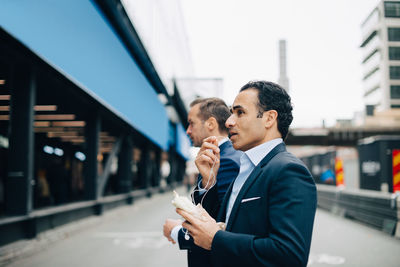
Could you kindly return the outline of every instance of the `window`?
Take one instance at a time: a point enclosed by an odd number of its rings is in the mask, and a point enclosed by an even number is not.
[[[388,41],[400,41],[400,28],[388,28]]]
[[[391,99],[400,99],[400,85],[393,85],[391,86],[390,87]]]
[[[389,60],[400,60],[400,47],[389,47]]]
[[[384,5],[384,9],[385,17],[400,17],[400,3],[398,2],[385,2]]]
[[[390,66],[390,79],[400,79],[400,66]]]

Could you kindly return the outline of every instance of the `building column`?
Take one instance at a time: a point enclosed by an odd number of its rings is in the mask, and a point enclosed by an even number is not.
[[[148,143],[146,143],[142,148],[142,154],[140,163],[141,173],[140,171],[141,177],[140,177],[142,189],[146,189],[147,194],[145,194],[149,197],[150,197],[152,193],[151,189],[152,183],[152,172],[153,162],[151,158],[151,152],[152,146]]]
[[[168,158],[170,165],[170,174],[167,179],[167,183],[174,186],[175,182],[176,184],[177,168],[177,154],[175,150],[175,148],[171,147],[168,153],[169,153],[169,158]]]
[[[131,191],[132,189],[132,173],[131,166],[133,158],[132,156],[133,154],[133,143],[131,137],[128,136],[124,138],[119,156],[118,161],[118,192],[121,193],[126,193]]]
[[[8,168],[8,175],[6,183],[6,199],[5,203],[6,207],[6,213],[9,215],[26,215],[32,210],[33,204],[32,193],[34,150],[34,134],[33,130],[34,116],[34,108],[36,93],[36,74],[34,68],[30,65],[24,62],[16,65],[11,79],[11,96],[9,145]]]
[[[181,156],[177,155],[176,158],[176,171],[175,176],[176,174],[175,181],[176,182],[181,183],[183,180],[185,172],[185,161]]]
[[[153,173],[153,178],[155,182],[155,185],[153,186],[160,187],[161,175],[161,156],[162,152],[161,149],[157,148],[155,150],[155,155]]]
[[[149,145],[146,145],[143,147],[141,161],[141,165],[143,169],[142,174],[140,178],[141,179],[141,183],[143,186],[143,188],[149,188],[151,185],[151,172],[150,168],[151,166],[150,153],[150,149]]]
[[[85,172],[84,179],[85,183],[84,190],[85,200],[93,200],[97,198],[98,184],[98,162],[97,157],[99,150],[99,139],[101,127],[101,117],[94,112],[96,115],[86,121],[86,127],[85,132],[86,136],[86,149]]]

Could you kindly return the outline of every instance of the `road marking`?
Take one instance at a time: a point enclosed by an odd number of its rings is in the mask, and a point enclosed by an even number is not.
[[[309,258],[308,265],[309,266],[313,264],[319,263],[323,263],[331,265],[340,265],[345,263],[345,258],[340,256],[334,256],[324,253],[322,254],[315,254],[317,255],[311,254]]]
[[[163,236],[162,232],[160,231],[143,231],[141,232],[100,232],[95,234],[95,237],[114,238],[128,238],[147,237],[156,237]]]
[[[94,235],[95,238],[104,238],[112,240],[112,244],[116,246],[120,246],[131,249],[147,248],[152,249],[159,249],[163,247],[171,244],[163,235],[161,231],[155,231],[153,232],[101,232]]]

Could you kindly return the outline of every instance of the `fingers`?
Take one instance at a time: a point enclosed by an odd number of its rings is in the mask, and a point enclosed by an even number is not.
[[[202,222],[211,221],[215,221],[201,205],[197,205],[197,207],[200,211],[201,218],[199,218],[181,209],[177,208],[176,211],[179,214],[186,220],[183,224],[182,222],[182,227],[187,228],[183,225],[186,223],[186,226],[188,222],[191,226],[195,226],[195,227],[199,226]]]
[[[201,219],[202,222],[208,222],[213,221],[211,222],[216,222],[214,218],[210,216],[210,215],[201,205],[199,206],[198,206]]]
[[[200,211],[201,216],[205,219],[206,218],[212,218],[204,208],[200,205],[197,206]]]
[[[211,217],[202,207],[200,211],[203,218],[200,219],[189,213],[181,209],[177,208],[175,211],[187,220],[181,224],[186,229],[192,237],[195,244],[205,249],[210,250],[211,248],[211,244],[216,232],[221,229],[212,217]]]
[[[196,160],[203,161],[201,162],[206,162],[210,164],[213,164],[214,162],[218,162],[219,159],[218,158],[214,153],[208,150],[204,151],[199,153]]]
[[[208,137],[204,139],[203,138],[203,143],[205,142],[215,144],[213,145],[218,145],[218,141],[216,136],[210,136]]]
[[[194,239],[197,233],[197,229],[194,226],[189,223],[190,222],[185,221],[182,225],[188,232],[190,235],[190,237],[191,235]]]
[[[171,231],[171,229],[166,226],[167,225],[164,225],[163,230],[163,232],[164,236],[168,239],[170,239]]]
[[[173,244],[177,243],[171,238],[171,232],[174,227],[182,224],[182,220],[178,219],[177,220],[171,219],[166,219],[166,220],[163,226],[163,232],[164,236],[168,239],[168,241],[172,242]]]
[[[218,146],[207,142],[203,142],[202,146],[198,153],[196,160],[204,161],[210,163],[208,164],[213,164],[213,163],[218,161],[219,160],[219,156],[220,150]]]
[[[176,244],[176,242],[170,237],[167,238],[169,242],[170,241],[172,244]]]
[[[218,146],[218,142],[216,143],[211,142],[203,141],[202,145],[200,149],[200,153],[201,152],[209,150],[215,154],[218,154],[220,151]],[[207,139],[208,138],[204,139],[207,140]]]
[[[176,211],[179,215],[180,215],[187,221],[193,224],[197,223],[198,219],[188,212],[185,211],[181,209],[177,208]],[[183,224],[182,225],[183,227]]]
[[[214,178],[219,168],[220,160],[220,150],[218,144],[217,137],[211,136],[212,137],[205,138],[195,160],[196,167],[197,167],[200,173],[203,178],[203,186],[207,185],[208,179],[213,175],[210,175],[210,168],[213,168],[214,172]]]

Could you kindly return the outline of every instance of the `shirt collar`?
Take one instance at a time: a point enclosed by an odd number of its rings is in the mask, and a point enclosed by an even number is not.
[[[230,138],[226,137],[224,138],[218,142],[218,146],[220,146],[229,140],[229,139]]]
[[[245,153],[254,165],[255,166],[257,166],[264,157],[275,147],[279,144],[283,142],[283,138],[278,138],[271,140],[245,151]]]

